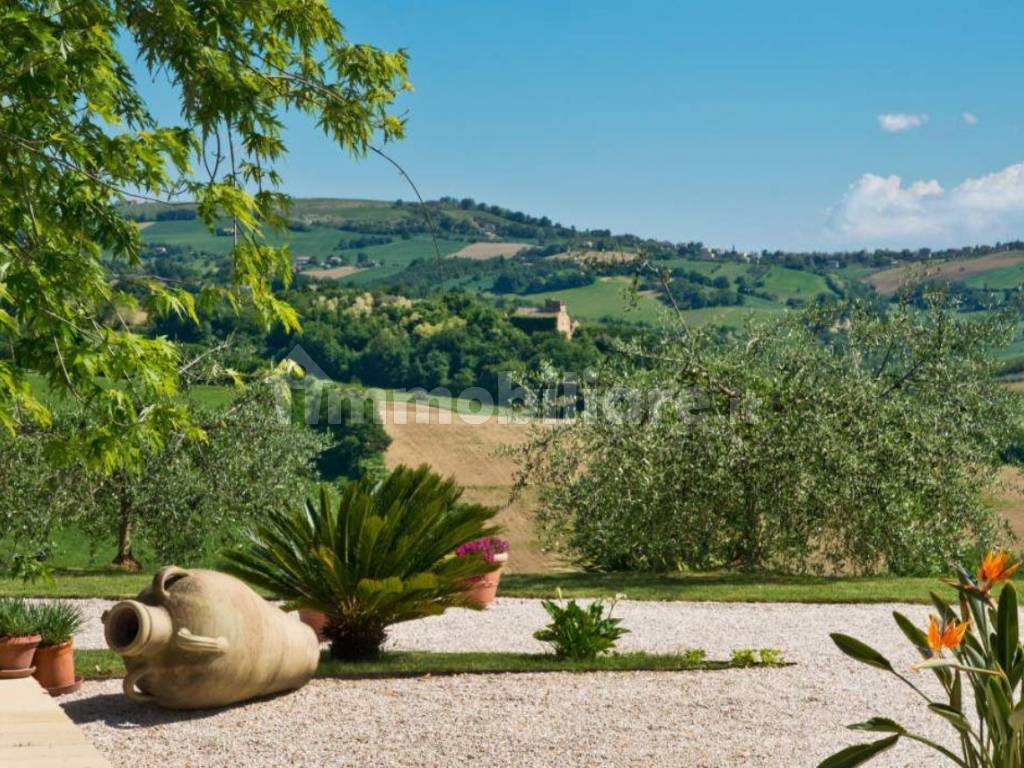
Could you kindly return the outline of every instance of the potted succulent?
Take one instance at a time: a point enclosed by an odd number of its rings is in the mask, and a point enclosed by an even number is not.
[[[75,675],[73,640],[75,634],[83,622],[83,615],[78,607],[66,601],[55,601],[40,604],[33,609],[37,629],[42,639],[35,652],[33,676],[53,697],[77,691],[81,684],[81,678]]]
[[[32,609],[20,598],[2,597],[0,601],[0,679],[10,679],[30,676],[33,672],[32,661],[34,652],[41,639],[35,629],[35,622]]]
[[[468,580],[468,588],[465,595],[469,600],[482,606],[487,606],[495,599],[504,563],[508,561],[509,542],[505,539],[497,537],[487,537],[468,542],[455,550],[456,557],[464,557],[472,555],[482,555],[486,562],[499,565],[493,570],[480,576],[474,577]]]

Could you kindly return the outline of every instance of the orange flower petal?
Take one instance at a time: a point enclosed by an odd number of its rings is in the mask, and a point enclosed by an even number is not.
[[[977,574],[979,585],[984,591],[988,591],[992,586],[1010,579],[1020,566],[1021,562],[1013,563],[1009,552],[987,552],[983,560]]]
[[[938,620],[936,616],[930,614],[927,635],[927,642],[933,654],[938,653],[942,646],[942,634],[940,630]]]
[[[953,621],[943,630],[941,638],[941,645],[949,649],[953,650],[959,647],[968,628],[970,622],[959,622]]]

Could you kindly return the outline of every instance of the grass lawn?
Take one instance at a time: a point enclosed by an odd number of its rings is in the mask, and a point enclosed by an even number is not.
[[[506,574],[502,578],[499,596],[525,598],[555,598],[560,590],[565,597],[606,597],[621,593],[633,600],[668,600],[691,601],[830,603],[866,603],[889,602],[929,603],[929,590],[954,593],[933,577],[849,577],[781,576],[727,572],[654,574],[634,573],[605,574],[577,571],[539,574]],[[134,596],[148,585],[156,568],[155,564],[142,574],[126,574],[105,566],[58,569],[54,585],[28,584],[12,578],[0,578],[0,595],[118,599]]]
[[[507,597],[544,598],[555,596],[560,589],[564,597],[597,597],[625,594],[630,600],[661,600],[743,602],[847,603],[906,602],[929,604],[929,590],[954,595],[953,589],[943,585],[934,577],[830,577],[748,574],[726,571],[699,573],[594,573],[578,571],[546,574],[509,574],[502,577],[499,595]]]
[[[324,651],[315,676],[321,678],[354,679],[435,676],[441,675],[557,672],[667,671],[709,671],[744,666],[750,667],[779,666],[757,663],[740,665],[728,660],[696,660],[680,654],[652,654],[641,652],[607,655],[588,661],[561,660],[550,654],[534,654],[499,652],[449,653],[435,652],[389,652],[377,660],[361,662],[345,662],[332,659]],[[122,678],[126,672],[121,657],[106,649],[75,650],[76,673],[87,679]]]

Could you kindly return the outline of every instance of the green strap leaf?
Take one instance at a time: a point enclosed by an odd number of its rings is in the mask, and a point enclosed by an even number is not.
[[[1024,725],[1024,705],[1018,705],[1010,715],[1007,722],[1013,731],[1020,730]]]
[[[1010,670],[1014,665],[1014,658],[1017,652],[1019,640],[1018,617],[1018,609],[1015,588],[1009,582],[1002,590],[999,598],[997,614],[997,634],[996,645],[1000,660],[1000,664],[1004,670]]]
[[[845,654],[865,664],[891,672],[893,668],[890,662],[876,650],[856,639],[847,635],[839,633],[831,633],[830,637],[839,649]]]
[[[847,726],[849,729],[873,732],[894,733],[902,735],[906,734],[905,728],[891,719],[882,717],[874,717],[867,721]]]
[[[994,670],[965,665],[952,658],[935,658],[918,663],[914,665],[914,669],[931,669],[943,667],[968,672],[996,677],[1005,677],[1004,673],[999,670]]]
[[[897,743],[900,738],[900,734],[896,734],[872,743],[854,745],[834,754],[819,764],[818,768],[852,768],[863,764],[879,754],[889,749]]]
[[[928,704],[928,709],[951,723],[958,730],[965,733],[970,733],[970,725],[961,711],[949,705],[938,703]]]

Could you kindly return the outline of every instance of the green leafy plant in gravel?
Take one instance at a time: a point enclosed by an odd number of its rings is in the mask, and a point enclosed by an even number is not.
[[[572,599],[563,607],[554,601],[546,600],[542,604],[552,621],[544,628],[535,632],[533,636],[538,640],[551,645],[556,657],[562,659],[585,660],[593,659],[612,650],[620,637],[630,631],[620,626],[622,620],[613,617],[612,613],[618,598],[611,602],[606,611],[602,600],[594,600],[585,608]]]
[[[680,657],[688,663],[695,665],[698,665],[702,663],[706,660],[706,650],[695,648],[688,648],[680,651],[679,653]]]
[[[732,651],[730,657],[730,664],[737,667],[748,667],[755,666],[776,667],[785,665],[785,659],[782,651],[778,649],[768,648],[757,649],[749,648],[740,648]]]
[[[1024,647],[1020,644],[1017,591],[1008,581],[1019,566],[1006,553],[988,554],[976,576],[959,567],[955,584],[959,597],[957,608],[937,595],[932,597],[937,614],[931,615],[926,633],[897,611],[893,615],[901,631],[919,652],[923,660],[913,666],[917,670],[930,670],[939,681],[946,701],[931,698],[876,650],[852,637],[837,633],[831,636],[840,650],[856,660],[894,675],[923,698],[930,713],[945,720],[954,730],[959,744],[959,754],[911,731],[892,719],[880,716],[849,726],[853,730],[889,734],[879,740],[847,747],[822,762],[818,768],[850,768],[867,762],[904,739],[921,742],[961,768],[1020,768],[1024,763],[1024,697],[1021,686],[1024,675]],[[996,602],[992,595],[993,587],[1006,582]]]
[[[448,607],[481,608],[465,596],[470,581],[497,568],[480,554],[455,558],[454,551],[467,542],[497,534],[500,528],[490,524],[495,512],[494,508],[460,502],[461,490],[450,480],[444,480],[423,465],[418,470],[400,466],[379,483],[365,477],[344,487],[339,503],[332,505],[326,487],[322,487],[318,504],[309,499],[299,511],[276,510],[250,533],[247,544],[225,553],[226,570],[286,601],[286,609],[310,608],[328,616],[324,634],[330,641],[334,658],[363,659],[379,656],[388,625],[445,612]]]
[[[757,655],[755,649],[749,648],[734,649],[731,653],[730,660],[734,665],[742,667],[753,666],[757,661]]]

